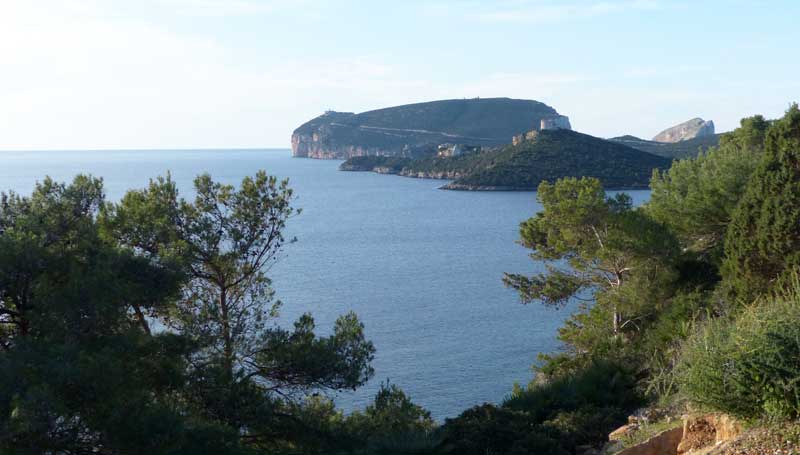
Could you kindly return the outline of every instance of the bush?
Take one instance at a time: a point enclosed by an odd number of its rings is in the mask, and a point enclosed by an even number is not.
[[[447,452],[468,455],[474,454],[478,455],[488,453],[508,453],[517,441],[533,430],[533,424],[525,413],[510,410],[490,404],[484,404],[464,411],[461,415],[453,419],[447,419],[444,429]]]
[[[577,446],[589,444],[598,446],[604,443],[609,432],[623,423],[629,412],[642,403],[634,389],[635,383],[628,371],[609,362],[589,362],[588,366],[569,372],[562,370],[559,375],[544,383],[533,383],[524,390],[519,389],[500,406],[488,405],[478,406],[466,411],[456,418],[447,420],[443,428],[445,454],[511,454],[534,453],[544,455],[567,454],[575,452]]]
[[[768,295],[777,285],[784,286],[788,283],[788,272],[800,265],[800,178],[800,107],[794,103],[783,117],[775,122],[768,130],[764,147],[763,158],[747,183],[745,191],[738,203],[726,232],[724,246],[725,258],[722,264],[722,275],[732,295],[744,301],[751,302],[761,296]]]
[[[387,382],[380,387],[372,404],[368,405],[363,412],[356,411],[345,419],[342,433],[350,435],[351,439],[359,442],[355,445],[361,448],[353,453],[366,453],[375,454],[379,453],[404,454],[429,453],[439,442],[436,423],[432,418],[429,411],[413,403],[407,395],[397,386]]]
[[[694,290],[679,292],[659,306],[637,344],[633,346],[639,363],[645,375],[643,385],[648,399],[664,404],[674,398],[677,386],[674,368],[680,356],[682,343],[695,332],[696,326],[711,315],[712,296],[710,292]]]
[[[678,370],[678,376],[682,392],[692,401],[702,406],[748,418],[764,417],[782,419],[800,417],[800,279],[795,272],[790,288],[771,298],[762,300],[743,310],[734,318],[715,320],[685,344]]]
[[[585,408],[617,408],[622,414],[642,404],[641,398],[635,393],[635,380],[629,371],[615,364],[601,361],[595,361],[579,371],[563,376],[555,378],[544,384],[531,384],[527,389],[512,396],[503,403],[504,407],[531,413],[537,421],[551,420],[558,412],[579,410]]]

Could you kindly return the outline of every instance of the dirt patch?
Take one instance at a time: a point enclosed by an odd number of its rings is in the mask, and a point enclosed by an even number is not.
[[[682,454],[687,452],[704,448],[716,444],[716,429],[705,419],[691,419],[686,421],[684,428],[684,433],[683,438],[677,450],[677,454]]]

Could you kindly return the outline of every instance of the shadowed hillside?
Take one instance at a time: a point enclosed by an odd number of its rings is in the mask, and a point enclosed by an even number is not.
[[[563,177],[576,176],[598,177],[606,188],[645,188],[654,169],[664,169],[670,166],[670,160],[617,143],[568,130],[545,130],[537,133],[532,138],[515,144],[449,157],[435,157],[416,160],[392,157],[354,157],[342,164],[340,169],[354,171],[372,171],[413,177],[451,179],[456,180],[443,188],[459,190],[534,190],[543,180],[553,181]]]

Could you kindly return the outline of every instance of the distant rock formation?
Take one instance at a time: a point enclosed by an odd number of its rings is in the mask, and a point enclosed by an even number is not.
[[[715,129],[713,121],[706,121],[701,118],[694,118],[687,121],[667,129],[655,136],[652,140],[656,142],[668,143],[672,143],[700,137],[711,136],[715,135]]]
[[[472,146],[496,146],[507,144],[512,137],[532,130],[570,128],[568,117],[559,114],[555,109],[537,101],[502,98],[476,98],[427,102],[380,109],[359,114],[330,111],[303,124],[294,131],[292,137],[293,156],[328,159],[346,159],[357,156],[384,156],[417,158],[437,155],[439,144],[468,144]]]
[[[525,141],[531,141],[535,140],[538,134],[538,130],[533,130],[523,134],[517,135],[512,138],[512,145],[516,146]]]

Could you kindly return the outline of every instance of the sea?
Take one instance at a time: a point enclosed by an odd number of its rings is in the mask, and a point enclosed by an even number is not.
[[[536,304],[522,305],[514,291],[502,285],[503,272],[531,274],[543,270],[517,242],[519,223],[540,211],[535,192],[466,192],[439,190],[448,181],[410,178],[362,172],[338,172],[340,161],[293,158],[288,149],[206,150],[0,151],[0,190],[27,194],[47,175],[58,181],[69,181],[79,172],[103,178],[108,200],[119,200],[127,190],[145,187],[150,179],[170,172],[184,197],[192,197],[192,181],[198,174],[209,173],[215,180],[236,185],[244,177],[262,169],[281,178],[288,178],[302,213],[288,221],[287,236],[298,240],[286,246],[278,263],[268,271],[278,298],[283,302],[280,315],[273,323],[287,327],[304,312],[313,314],[320,334],[329,334],[337,317],[352,310],[358,315],[377,350],[373,364],[375,376],[359,390],[327,394],[347,413],[368,406],[382,383],[396,384],[440,421],[479,403],[501,403],[516,382],[523,385],[530,381],[537,354],[558,351],[557,329],[577,305],[556,310]],[[648,199],[649,191],[629,191],[637,205]]]

